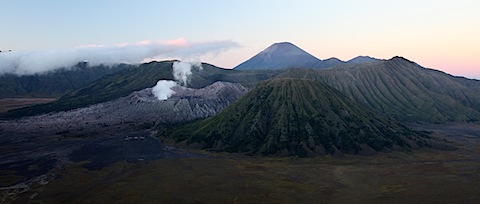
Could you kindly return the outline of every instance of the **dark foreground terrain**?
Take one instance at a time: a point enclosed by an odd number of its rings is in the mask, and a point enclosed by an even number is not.
[[[1,203],[25,203],[29,202],[48,203],[476,203],[480,201],[480,125],[476,124],[420,125],[411,125],[414,129],[434,131],[433,135],[450,141],[458,150],[444,151],[426,149],[412,152],[400,152],[382,153],[372,156],[326,156],[311,158],[297,158],[253,157],[233,154],[200,152],[194,153],[167,147],[144,132],[140,132],[119,136],[105,136],[94,139],[77,138],[55,143],[48,146],[44,143],[26,142],[16,141],[15,145],[5,145],[9,140],[2,136],[2,152],[0,181]]]

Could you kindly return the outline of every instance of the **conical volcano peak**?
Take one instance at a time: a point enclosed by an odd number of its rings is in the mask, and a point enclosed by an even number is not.
[[[299,49],[301,49],[297,47],[297,46],[290,42],[280,42],[272,44],[269,48],[278,47],[287,47],[285,48],[291,47],[295,47]]]
[[[300,56],[311,57],[312,60],[320,60],[315,57],[311,55],[297,46],[289,42],[280,42],[282,43],[277,43],[273,44],[261,52],[262,53],[266,55],[274,55],[288,57]]]
[[[333,60],[332,59],[322,60],[319,59],[297,46],[292,43],[288,42],[278,42],[280,43],[275,43],[251,58],[235,67],[233,68],[240,70],[250,70],[273,69],[300,68],[312,68],[317,69],[326,68],[345,63],[342,61],[337,59]]]
[[[250,59],[242,63],[233,69],[244,70],[271,69],[279,69],[301,67],[309,67],[313,68],[318,67],[322,64],[322,61],[295,45],[289,42],[282,42],[273,44]]]
[[[294,43],[288,42],[280,42],[272,44],[273,47],[274,45],[277,46],[291,46],[298,47],[293,44]]]
[[[263,51],[269,52],[276,51],[294,50],[304,52],[306,52],[302,50],[302,49],[295,45],[289,42],[278,42],[280,43],[275,43],[270,46]]]

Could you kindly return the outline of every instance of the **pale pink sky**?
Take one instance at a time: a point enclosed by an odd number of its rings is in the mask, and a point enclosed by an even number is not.
[[[480,45],[477,47],[468,47],[464,44],[451,45],[447,48],[435,47],[437,46],[427,47],[409,48],[401,45],[397,48],[389,46],[384,48],[380,46],[373,48],[367,46],[363,48],[351,49],[347,48],[348,45],[338,46],[325,44],[322,46],[314,46],[319,43],[309,43],[305,45],[293,42],[293,43],[315,56],[321,59],[327,59],[331,57],[336,57],[342,60],[346,61],[360,55],[366,55],[381,59],[389,59],[395,56],[402,56],[425,67],[440,70],[452,75],[480,79],[480,57],[478,53],[480,53]],[[221,67],[231,68],[250,58],[270,45],[265,43],[265,47],[244,47],[236,48],[215,56],[205,56],[204,60]]]
[[[224,67],[232,67],[246,60],[275,42],[291,42],[321,59],[335,57],[345,60],[361,55],[388,59],[394,56],[402,56],[427,67],[439,69],[448,73],[470,77],[480,78],[480,0],[412,0],[396,1],[374,0],[297,0],[255,0],[233,1],[216,0],[179,2],[147,0],[143,1],[104,0],[100,1],[93,0],[73,1],[51,0],[47,1],[26,0],[22,1],[2,1],[0,12],[4,17],[0,19],[0,50],[40,50],[67,49],[85,45],[118,45],[124,43],[130,44],[145,40],[152,42],[164,42],[169,39],[185,39],[190,42],[232,41],[240,46],[212,47],[212,51],[195,58]]]

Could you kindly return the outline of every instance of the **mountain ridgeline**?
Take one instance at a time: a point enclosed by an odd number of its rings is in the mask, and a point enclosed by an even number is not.
[[[340,60],[336,58],[330,58],[325,60],[321,60],[312,55],[293,44],[288,42],[282,42],[273,44],[250,59],[238,65],[233,69],[240,70],[251,70],[274,69],[297,68],[305,68],[322,69],[344,64],[357,64],[377,61],[377,59],[366,56],[360,56],[346,62]]]
[[[376,60],[358,64],[358,63],[345,64],[322,70],[298,68],[271,70],[231,70],[223,69],[207,64],[203,64],[204,70],[194,70],[189,84],[190,88],[202,88],[217,81],[240,83],[245,86],[251,88],[261,81],[272,78],[290,78],[311,79],[321,81],[335,88],[355,101],[389,117],[405,122],[428,122],[439,123],[451,121],[462,122],[480,121],[480,81],[461,77],[455,77],[439,71],[424,68],[410,61],[400,57],[396,57],[389,60]],[[3,115],[7,117],[19,117],[59,111],[69,110],[109,101],[126,96],[130,93],[154,86],[157,81],[162,79],[173,80],[172,69],[173,60],[162,62],[153,62],[125,68],[120,71],[104,77],[86,86],[65,95],[55,102],[14,110]]]
[[[287,156],[294,155],[302,157],[329,154],[373,154],[379,151],[387,151],[397,149],[411,149],[430,145],[428,136],[411,130],[393,120],[381,116],[375,112],[359,105],[348,97],[331,87],[319,81],[304,79],[274,79],[261,83],[236,102],[215,116],[202,120],[173,128],[159,134],[176,142],[217,151],[240,152],[251,154]]]
[[[396,119],[400,121],[413,122],[447,122],[451,121],[468,122],[480,120],[480,93],[478,89],[480,81],[456,77],[435,70],[427,69],[401,57],[395,57],[389,60],[360,64],[342,65],[328,70],[292,69],[276,77],[295,78],[307,78],[321,81],[337,89],[357,102]]]
[[[401,57],[395,57],[389,60],[380,60],[365,56],[360,56],[346,62],[333,58],[326,60],[320,60],[326,68],[320,69],[313,62],[319,60],[294,45],[290,43],[276,43],[254,57],[260,64],[250,64],[253,58],[243,63],[244,68],[238,67],[232,70],[219,68],[209,64],[203,63],[203,70],[194,69],[187,87],[199,89],[218,81],[239,83],[250,89],[261,81],[273,78],[287,78],[310,79],[323,82],[333,87],[358,103],[388,117],[392,117],[402,122],[419,122],[440,123],[452,121],[457,122],[471,122],[480,120],[480,81],[461,77],[455,77],[439,71],[424,68],[415,63]],[[174,61],[163,61],[146,63],[139,65],[119,65],[119,70],[114,73],[101,75],[102,77],[87,85],[75,84],[82,75],[76,76],[77,69],[72,69],[69,73],[64,72],[65,78],[74,79],[69,87],[83,86],[64,95],[58,100],[54,102],[13,110],[1,116],[10,118],[35,115],[52,112],[64,111],[114,100],[128,95],[133,92],[153,87],[158,80],[173,80],[172,65]],[[5,90],[2,95],[17,89],[18,96],[27,95],[45,97],[42,90],[49,90],[52,86],[37,86],[43,88],[26,91],[19,87],[29,87],[17,85],[23,80],[10,80],[0,81],[0,89]],[[33,83],[47,76],[30,76],[29,83]],[[98,72],[102,73],[102,67],[85,67],[79,70],[91,70],[99,68]],[[60,95],[64,91],[50,92],[45,95]],[[67,87],[63,81],[59,87]],[[268,68],[271,64],[276,66]]]

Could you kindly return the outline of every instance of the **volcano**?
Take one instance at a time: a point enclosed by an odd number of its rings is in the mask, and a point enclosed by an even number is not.
[[[365,155],[374,154],[379,151],[404,150],[414,149],[429,145],[427,141],[429,136],[409,129],[395,121],[380,115],[358,104],[335,89],[319,81],[304,79],[272,79],[258,85],[239,100],[217,115],[204,120],[173,128],[161,134],[172,139],[176,142],[198,146],[215,151],[242,152],[253,155],[298,156],[302,157],[329,154],[360,154]]]
[[[335,63],[343,63],[339,60],[333,60],[331,59],[323,61],[317,58],[293,44],[289,42],[283,42],[279,43],[275,43],[248,60],[238,65],[233,69],[240,70],[247,70],[270,69],[299,68],[323,68],[327,67],[332,66],[332,61],[335,65]]]

